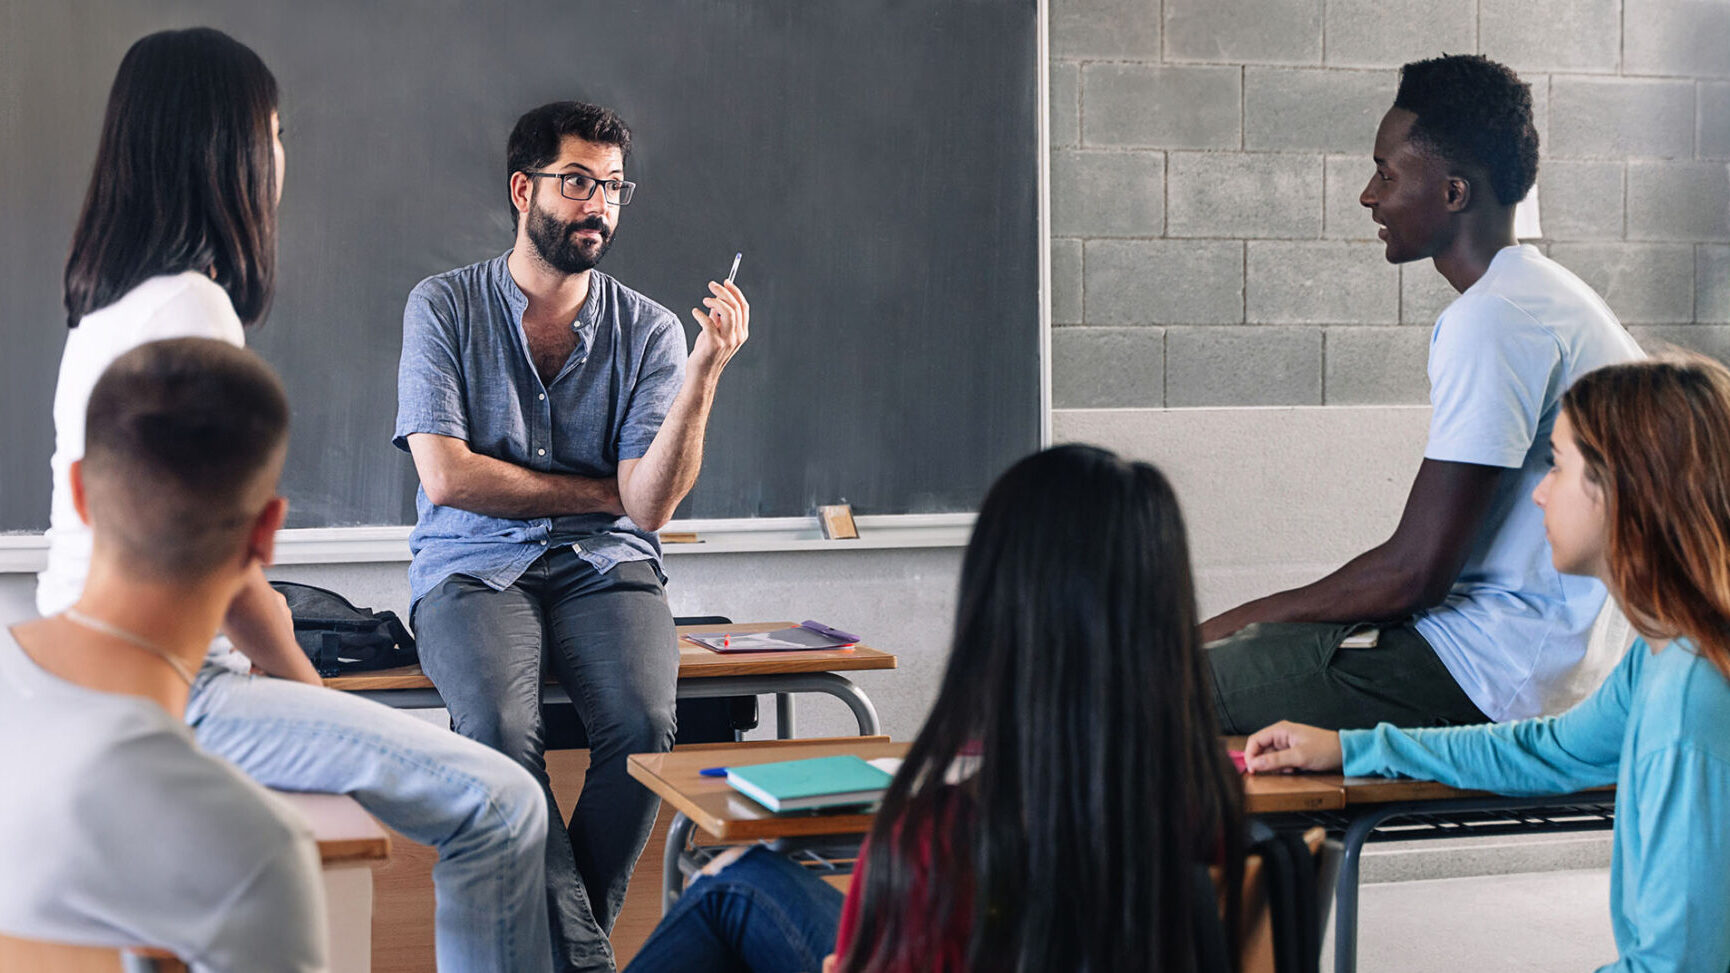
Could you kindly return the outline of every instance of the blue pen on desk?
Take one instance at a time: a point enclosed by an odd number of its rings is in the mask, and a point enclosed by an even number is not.
[[[699,775],[703,777],[726,777],[728,770],[726,767],[712,767],[708,768],[704,768],[699,771]]]

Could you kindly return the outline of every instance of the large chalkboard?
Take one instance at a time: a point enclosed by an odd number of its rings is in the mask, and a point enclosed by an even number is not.
[[[47,522],[52,391],[63,337],[59,272],[95,149],[107,88],[126,46],[151,30],[208,23],[255,48],[280,79],[288,159],[276,307],[249,339],[284,375],[295,410],[285,491],[292,501],[291,527],[412,523],[415,473],[391,443],[402,299],[421,277],[498,254],[511,246],[503,143],[518,113],[549,100],[576,98],[614,106],[633,127],[637,146],[627,172],[640,186],[603,268],[687,318],[689,310],[741,249],[740,283],[753,303],[753,337],[722,379],[701,480],[681,517],[789,516],[844,498],[863,514],[973,510],[993,476],[1039,441],[1038,9],[1035,0],[662,0],[652,2],[309,0],[237,3],[212,0],[0,0],[0,429],[4,436],[0,530],[40,530]]]

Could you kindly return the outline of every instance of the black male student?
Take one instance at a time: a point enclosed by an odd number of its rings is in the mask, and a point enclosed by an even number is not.
[[[1538,153],[1529,87],[1508,68],[1479,56],[1448,56],[1404,65],[1394,105],[1380,122],[1374,145],[1375,171],[1359,199],[1377,224],[1389,263],[1429,260],[1460,295],[1440,314],[1433,333],[1428,363],[1433,411],[1425,453],[1398,525],[1389,539],[1312,584],[1251,601],[1203,623],[1224,731],[1247,734],[1284,718],[1335,729],[1370,727],[1383,721],[1405,726],[1462,724],[1530,717],[1547,708],[1553,687],[1584,657],[1589,631],[1607,593],[1597,580],[1564,576],[1553,569],[1540,511],[1526,499],[1548,468],[1548,440],[1563,391],[1587,370],[1640,357],[1640,350],[1605,303],[1578,278],[1514,236],[1514,208],[1535,183]]]
[[[423,667],[446,701],[457,731],[511,755],[540,779],[551,811],[547,869],[555,958],[560,969],[609,970],[615,965],[607,937],[658,809],[656,798],[626,775],[626,755],[671,748],[678,660],[656,533],[698,479],[705,428],[721,372],[748,336],[748,304],[736,285],[710,283],[704,310],[691,310],[701,330],[687,357],[684,332],[673,313],[594,268],[607,250],[636,185],[624,178],[631,132],[612,110],[576,102],[558,102],[525,113],[508,138],[507,179],[516,232],[513,249],[499,257],[429,278],[412,290],[405,312],[395,444],[411,452],[421,481],[410,571],[415,626]],[[585,785],[566,826],[547,785],[539,701],[547,664],[575,702],[592,745]]]

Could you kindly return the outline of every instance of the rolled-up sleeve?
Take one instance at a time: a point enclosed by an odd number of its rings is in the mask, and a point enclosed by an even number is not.
[[[617,454],[620,460],[637,459],[646,454],[665,419],[683,383],[687,359],[684,333],[677,319],[664,311],[651,332],[645,347],[638,379],[631,391],[620,430]]]
[[[399,449],[408,450],[407,436],[423,432],[468,440],[469,429],[457,330],[457,315],[449,291],[435,277],[421,282],[409,295],[404,311],[402,348],[398,376],[398,409],[392,443]]]

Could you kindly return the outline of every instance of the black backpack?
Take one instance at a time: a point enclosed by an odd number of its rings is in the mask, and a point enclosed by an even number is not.
[[[291,611],[296,640],[321,676],[327,677],[411,665],[418,662],[414,639],[394,612],[358,608],[341,595],[320,587],[290,582],[272,582],[272,587],[284,596]]]

